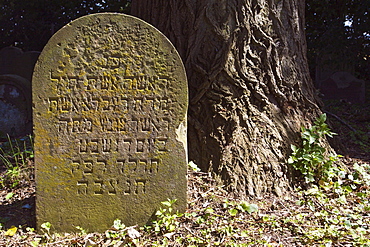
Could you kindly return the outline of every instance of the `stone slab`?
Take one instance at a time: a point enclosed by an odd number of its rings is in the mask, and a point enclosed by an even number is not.
[[[31,51],[23,52],[20,48],[14,47],[6,47],[0,50],[0,74],[14,74],[22,77],[30,81],[32,80],[32,75],[34,66],[41,52],[35,51]]]
[[[176,209],[184,211],[186,207],[186,193],[187,145],[186,141],[187,83],[184,67],[178,53],[166,37],[155,28],[139,19],[127,15],[111,13],[84,16],[66,25],[53,36],[43,50],[35,67],[33,83],[35,165],[37,190],[36,201],[37,225],[50,221],[53,231],[64,232],[77,231],[75,227],[79,226],[89,231],[103,231],[109,228],[115,219],[121,219],[125,225],[145,225],[162,205],[159,203],[168,199],[177,199]]]
[[[343,71],[339,71],[334,73],[328,78],[320,83],[321,85],[320,90],[323,95],[324,99],[346,100],[352,103],[365,103],[365,81],[359,79],[355,77],[351,74]]]
[[[6,140],[10,137],[18,137],[33,133],[32,132],[32,110],[31,91],[30,82],[26,79],[17,75],[8,74],[6,75],[0,75],[0,140]]]

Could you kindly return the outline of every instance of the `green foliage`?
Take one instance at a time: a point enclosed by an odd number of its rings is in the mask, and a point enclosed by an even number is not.
[[[49,222],[45,222],[41,224],[41,229],[46,233],[50,235],[51,223]]]
[[[0,187],[7,187],[14,188],[18,186],[22,175],[28,176],[22,172],[28,172],[30,167],[30,160],[34,158],[33,149],[32,137],[30,135],[29,137],[20,139],[15,139],[13,140],[8,137],[8,142],[3,143],[0,149],[0,162],[6,169],[5,173],[1,178],[0,183]]]
[[[15,193],[12,192],[8,193],[5,197],[6,200],[10,200],[14,195],[14,194]]]
[[[338,157],[337,155],[328,155],[325,148],[321,146],[321,142],[326,136],[332,137],[336,133],[331,132],[327,124],[325,123],[326,119],[326,114],[322,114],[314,123],[312,127],[308,129],[302,126],[302,131],[301,135],[302,141],[301,148],[291,144],[292,153],[288,160],[288,163],[293,165],[294,168],[299,171],[304,175],[306,183],[319,182],[320,180],[327,181],[331,180],[335,173],[338,169],[334,164]]]
[[[355,246],[370,246],[370,221],[367,215],[370,211],[369,203],[370,193],[369,187],[370,181],[370,166],[367,164],[354,164],[352,172],[339,171],[337,175],[338,180],[330,183],[325,183],[320,187],[314,186],[307,190],[303,190],[299,192],[302,199],[297,202],[300,206],[306,206],[313,212],[299,213],[290,218],[298,224],[305,224],[304,221],[310,221],[309,227],[299,229],[299,233],[303,235],[302,240],[308,244],[318,243],[327,244],[335,241],[342,242],[346,241],[351,243]]]
[[[347,170],[338,169],[333,172],[335,179],[314,185],[306,190],[300,189],[285,198],[272,197],[259,198],[255,203],[234,199],[214,181],[211,185],[209,174],[205,173],[193,172],[189,165],[189,171],[196,175],[200,182],[197,186],[196,193],[189,196],[189,206],[187,212],[180,214],[174,211],[176,200],[169,200],[162,202],[162,207],[156,213],[157,218],[150,224],[136,231],[134,226],[127,227],[118,219],[114,221],[113,226],[103,233],[89,233],[81,227],[77,227],[81,233],[60,235],[50,233],[51,223],[45,223],[40,226],[43,233],[35,234],[34,229],[28,228],[24,232],[21,226],[8,229],[0,230],[0,245],[9,246],[22,246],[28,243],[32,246],[157,246],[165,247],[170,246],[206,247],[215,246],[229,247],[252,246],[339,246],[343,245],[358,246],[370,246],[370,164],[355,163],[349,166]],[[12,245],[6,241],[11,238],[19,240],[19,245]]]
[[[244,201],[242,201],[237,203],[233,202],[231,203],[227,201],[225,201],[223,205],[224,208],[229,208],[229,213],[231,216],[235,216],[240,212],[247,212],[250,214],[251,214],[258,211],[258,205],[254,204],[250,204]]]
[[[52,241],[56,238],[55,237],[52,233],[51,235],[51,223],[49,222],[45,222],[43,223],[42,223],[40,227],[41,227],[41,231],[44,233],[41,238],[39,237],[34,240],[35,242],[35,244],[39,244],[41,241],[48,242]]]
[[[111,240],[110,244],[116,244],[127,237],[127,232],[129,228],[126,227],[125,224],[122,223],[121,220],[117,219],[114,222],[112,227],[108,230],[105,233],[106,238]]]
[[[167,201],[161,202],[167,208],[160,208],[155,214],[157,219],[152,222],[153,226],[147,226],[147,229],[154,229],[155,232],[160,233],[168,233],[172,232],[179,226],[179,222],[176,219],[182,216],[182,214],[173,212],[173,205],[176,203],[177,199],[172,200],[168,199]]]
[[[76,229],[80,230],[80,235],[86,235],[87,234],[87,230],[86,230],[83,228],[79,226],[76,226]]]

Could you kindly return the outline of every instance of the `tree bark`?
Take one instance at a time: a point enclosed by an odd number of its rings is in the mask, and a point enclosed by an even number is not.
[[[227,186],[241,196],[248,195],[258,196],[266,192],[273,192],[280,194],[290,188],[292,180],[292,169],[287,164],[286,160],[290,153],[290,144],[298,141],[300,127],[309,125],[320,113],[313,85],[309,75],[306,57],[306,46],[304,30],[304,1],[293,0],[132,0],[132,14],[147,21],[163,32],[172,42],[178,50],[185,64],[189,83],[189,103],[188,127],[189,159],[194,161],[203,171],[211,171],[218,175]]]

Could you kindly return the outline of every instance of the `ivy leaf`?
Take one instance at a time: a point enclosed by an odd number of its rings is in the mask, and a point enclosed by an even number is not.
[[[238,212],[238,210],[234,208],[229,210],[229,214],[232,216],[236,216]]]
[[[311,144],[315,143],[316,139],[315,136],[311,135],[309,137],[309,144]]]
[[[238,209],[244,212],[248,212],[248,211],[250,208],[250,204],[246,203],[248,202],[243,201],[238,205]]]

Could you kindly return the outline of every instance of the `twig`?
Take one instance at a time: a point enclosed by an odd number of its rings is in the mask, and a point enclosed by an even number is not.
[[[357,131],[343,120],[336,115],[330,112],[326,111],[323,111],[326,113],[331,116],[335,118],[347,127],[352,131],[356,133]]]
[[[54,242],[50,243],[46,243],[46,246],[55,246],[55,244],[64,243],[62,242],[71,241],[79,241],[77,240],[81,239],[81,237],[74,237],[76,238],[68,239],[64,239]]]
[[[199,238],[204,241],[207,241],[205,239],[198,235],[188,227],[186,226],[183,227],[194,236]]]

